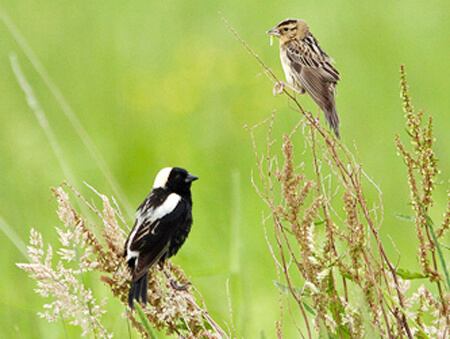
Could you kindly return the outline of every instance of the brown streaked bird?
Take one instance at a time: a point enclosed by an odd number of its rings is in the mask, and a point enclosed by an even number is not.
[[[280,39],[280,56],[287,83],[282,82],[275,85],[274,89],[274,93],[282,93],[284,85],[288,87],[300,94],[308,93],[320,108],[324,111],[325,117],[327,122],[334,131],[337,137],[340,138],[339,131],[339,118],[336,109],[335,100],[336,84],[340,80],[339,73],[333,65],[333,59],[328,56],[322,49],[310,31],[308,26],[305,21],[297,19],[286,19],[266,33]]]

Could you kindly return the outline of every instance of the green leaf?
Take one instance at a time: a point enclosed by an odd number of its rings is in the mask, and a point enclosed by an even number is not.
[[[302,300],[303,307],[304,305],[305,310],[314,316],[316,316],[315,310],[309,305],[303,301]]]
[[[442,243],[440,243],[440,246],[447,250],[450,250],[450,246],[446,245]]]
[[[441,263],[444,273],[447,285],[447,290],[450,290],[450,276],[446,267],[446,262],[443,255],[441,248],[434,231],[434,225],[433,220],[428,216],[430,215],[426,214],[427,222],[427,226],[429,229],[434,242],[437,250],[439,259]]]
[[[282,292],[287,293],[291,293],[289,286],[285,285],[282,284],[276,281],[273,281],[274,285],[282,291]],[[301,289],[296,287],[292,287],[293,291],[298,295],[303,296],[307,296],[309,291],[306,289]]]
[[[291,235],[293,235],[292,231],[286,226],[282,226],[286,232],[290,234]]]
[[[422,328],[409,313],[404,310],[402,306],[394,299],[393,299],[389,293],[382,288],[381,289],[381,290],[387,299],[389,299],[409,320],[418,330],[423,337],[424,338],[429,339],[429,337],[424,331]]]
[[[411,272],[408,270],[399,268],[399,269],[396,270],[396,274],[399,276],[403,279],[407,280],[422,279],[427,278],[427,276],[421,273],[417,272]]]
[[[273,281],[274,285],[278,288],[283,292],[285,293],[289,293],[290,292],[288,286],[282,284],[276,281]]]
[[[414,222],[415,220],[415,216],[409,215],[405,215],[400,213],[394,212],[394,216],[399,219],[405,221],[410,222]]]
[[[351,274],[343,273],[341,270],[340,273],[342,277],[347,279],[351,281],[353,281],[353,276],[349,275]]]
[[[142,325],[151,339],[156,339],[156,337],[152,329],[147,317],[144,312],[140,304],[135,300],[134,301],[134,307],[136,308],[137,312],[138,315]]]
[[[278,288],[283,292],[286,293],[290,293],[289,287],[280,283],[276,281],[273,281],[274,285]],[[312,307],[302,300],[303,308],[304,306],[305,310],[314,316],[316,316],[315,310]],[[299,295],[302,295],[301,290],[297,288],[293,288],[294,292]]]

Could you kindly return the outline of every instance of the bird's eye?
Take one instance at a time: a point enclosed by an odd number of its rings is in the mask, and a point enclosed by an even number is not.
[[[285,32],[289,31],[288,30],[287,26],[286,28],[285,26],[282,30]]]

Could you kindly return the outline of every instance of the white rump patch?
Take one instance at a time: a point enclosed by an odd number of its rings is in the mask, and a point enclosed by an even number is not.
[[[155,179],[154,183],[153,188],[161,188],[165,186],[167,182],[172,169],[171,167],[167,167],[160,170]]]

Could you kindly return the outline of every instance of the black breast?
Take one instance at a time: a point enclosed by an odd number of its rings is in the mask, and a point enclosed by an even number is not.
[[[192,216],[190,205],[183,221],[175,228],[172,236],[170,240],[170,243],[167,255],[167,259],[168,258],[176,254],[185,241],[191,229],[192,221],[193,223]]]

